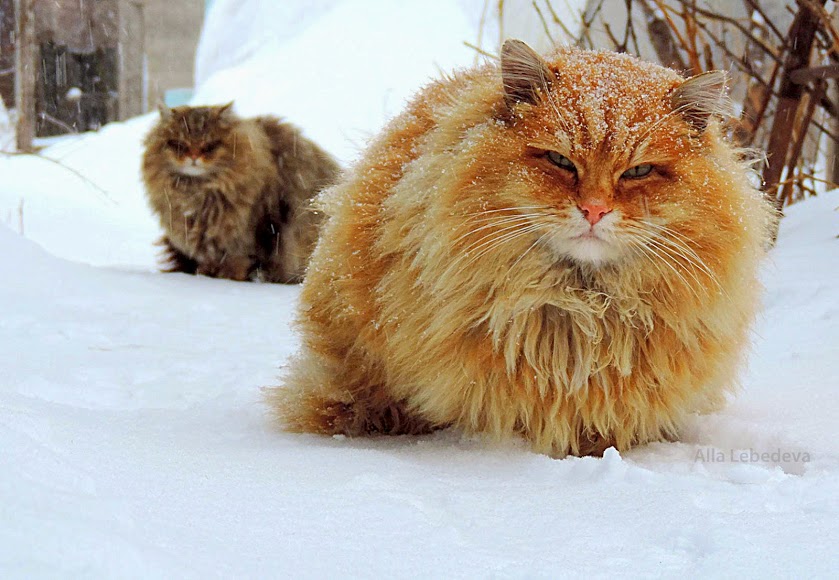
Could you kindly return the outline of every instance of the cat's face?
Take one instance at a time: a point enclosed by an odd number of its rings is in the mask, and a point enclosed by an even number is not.
[[[717,194],[726,187],[726,177],[708,153],[713,146],[708,120],[722,105],[724,76],[720,74],[686,82],[673,71],[618,54],[569,51],[551,62],[529,63],[505,71],[506,96],[510,114],[491,139],[492,154],[503,170],[495,172],[496,188],[503,203],[525,219],[509,218],[505,225],[511,233],[517,224],[530,229],[533,244],[529,251],[589,268],[644,262],[659,269],[680,261],[697,262],[697,241],[713,229],[731,228],[736,215],[718,206],[729,202]]]
[[[214,176],[232,163],[237,145],[235,127],[239,120],[231,112],[231,104],[222,106],[210,107],[178,107],[171,109],[161,108],[161,120],[150,136],[148,146],[169,171],[175,174],[197,178]]]

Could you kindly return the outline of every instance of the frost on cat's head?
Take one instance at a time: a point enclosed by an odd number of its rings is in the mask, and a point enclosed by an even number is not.
[[[554,125],[551,132],[559,138],[561,134],[574,143],[574,148],[582,154],[596,150],[625,151],[631,149],[638,140],[648,136],[650,127],[671,114],[669,95],[683,80],[675,71],[623,54],[606,51],[585,51],[562,47],[548,58],[548,63],[554,79],[548,86],[544,119]],[[660,138],[664,132],[658,130],[656,134]]]

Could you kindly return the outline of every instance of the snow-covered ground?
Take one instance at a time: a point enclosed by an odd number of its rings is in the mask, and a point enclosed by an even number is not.
[[[260,399],[260,386],[272,384],[297,341],[289,326],[299,289],[280,285],[248,284],[155,272],[156,225],[145,205],[137,175],[142,136],[154,118],[147,116],[53,145],[45,154],[67,166],[35,158],[0,159],[0,493],[0,578],[83,577],[400,577],[718,576],[729,577],[835,577],[839,566],[839,399],[835,395],[839,382],[839,194],[829,193],[790,208],[764,274],[767,305],[755,333],[753,356],[739,396],[720,414],[694,418],[681,443],[653,444],[622,455],[558,461],[530,453],[523,444],[492,445],[448,431],[427,437],[351,440],[284,434],[272,428]],[[284,113],[345,160],[435,69],[471,63],[474,53],[455,46],[474,35],[474,14],[461,3],[434,4],[438,18],[419,19],[421,1],[404,2],[411,17],[400,24],[412,65],[392,76],[382,73],[394,52],[353,65],[333,94],[291,92],[264,76],[282,65],[302,73],[310,66],[292,62],[307,47],[328,46],[342,20],[353,19],[360,51],[395,33],[373,18],[363,30],[365,11],[395,3],[351,0],[322,3],[321,13],[268,49],[256,46],[237,63],[211,71],[197,94],[217,103],[244,86],[243,113]],[[375,81],[365,102],[314,110],[332,98],[343,97],[372,75]],[[354,43],[317,56],[319,64],[339,58],[350,68]],[[216,0],[216,10],[228,9],[233,1]]]

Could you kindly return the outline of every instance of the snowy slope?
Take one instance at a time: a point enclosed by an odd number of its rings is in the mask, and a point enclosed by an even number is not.
[[[271,427],[260,399],[260,386],[275,384],[278,369],[297,346],[290,325],[298,288],[159,274],[154,270],[156,225],[144,202],[138,174],[141,139],[154,118],[153,114],[61,142],[45,152],[71,169],[37,158],[0,158],[0,457],[0,578],[80,577],[161,578],[252,577],[501,577],[616,576],[835,577],[839,566],[839,399],[839,271],[839,194],[830,193],[790,208],[765,271],[766,309],[756,329],[753,352],[740,395],[720,414],[694,418],[680,443],[656,444],[598,459],[551,460],[513,442],[499,446],[447,432],[419,438],[349,440],[284,434]],[[459,43],[474,36],[473,1],[388,3],[371,0],[320,1],[297,28],[262,37],[266,20],[296,10],[289,2],[217,0],[208,26],[220,26],[215,10],[237,10],[242,41],[242,53],[212,51],[236,38],[216,30],[202,40],[206,76],[197,97],[214,103],[235,96],[243,114],[275,112],[299,124],[344,160],[436,70],[471,63],[475,55]],[[311,73],[307,82],[291,87],[276,80]],[[326,106],[353,90],[366,97]],[[399,28],[373,17],[378,10],[401,23]],[[377,40],[390,43],[391,51],[376,51]],[[325,69],[333,85],[316,84]],[[401,51],[406,67],[391,66]]]
[[[142,152],[142,138],[151,126],[154,116],[149,115],[121,123],[110,123],[98,132],[65,137],[58,144],[50,146],[39,156],[0,156],[0,222],[36,241],[51,252],[62,257],[95,265],[130,266],[153,270],[156,262],[154,240],[160,237],[158,226],[147,206],[140,178],[140,159]]]
[[[96,268],[59,260],[5,228],[0,229],[0,313],[0,443],[0,569],[5,577],[262,577],[275,575],[377,577],[551,577],[564,574],[830,576],[839,564],[833,545],[839,534],[839,454],[836,443],[837,344],[836,273],[816,266],[839,259],[837,194],[792,207],[766,275],[768,298],[751,370],[739,399],[720,415],[697,418],[682,443],[650,445],[620,456],[554,461],[514,443],[498,447],[450,433],[418,438],[351,440],[282,434],[271,429],[259,400],[259,386],[269,384],[296,342],[288,327],[296,288]],[[739,451],[807,453],[809,461],[750,462]]]

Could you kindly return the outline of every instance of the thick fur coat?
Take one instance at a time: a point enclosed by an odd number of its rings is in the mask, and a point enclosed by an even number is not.
[[[321,215],[310,207],[311,198],[322,188],[334,182],[339,170],[333,159],[291,125],[270,117],[238,118],[228,105],[219,107],[181,107],[161,110],[161,119],[146,138],[142,172],[149,201],[164,231],[166,269],[238,280],[258,279],[273,282],[297,282],[301,280],[309,257],[316,242]]]
[[[537,451],[556,456],[598,454],[611,445],[623,450],[648,441],[674,439],[688,414],[717,408],[736,384],[758,302],[757,271],[774,215],[752,184],[740,153],[725,142],[716,120],[725,103],[722,73],[685,80],[674,72],[621,54],[563,49],[544,61],[521,42],[507,41],[500,63],[458,73],[426,87],[374,142],[351,173],[319,200],[328,218],[302,291],[298,320],[303,343],[281,386],[268,391],[269,403],[288,430],[329,434],[418,433],[450,426],[496,438],[521,436]]]

